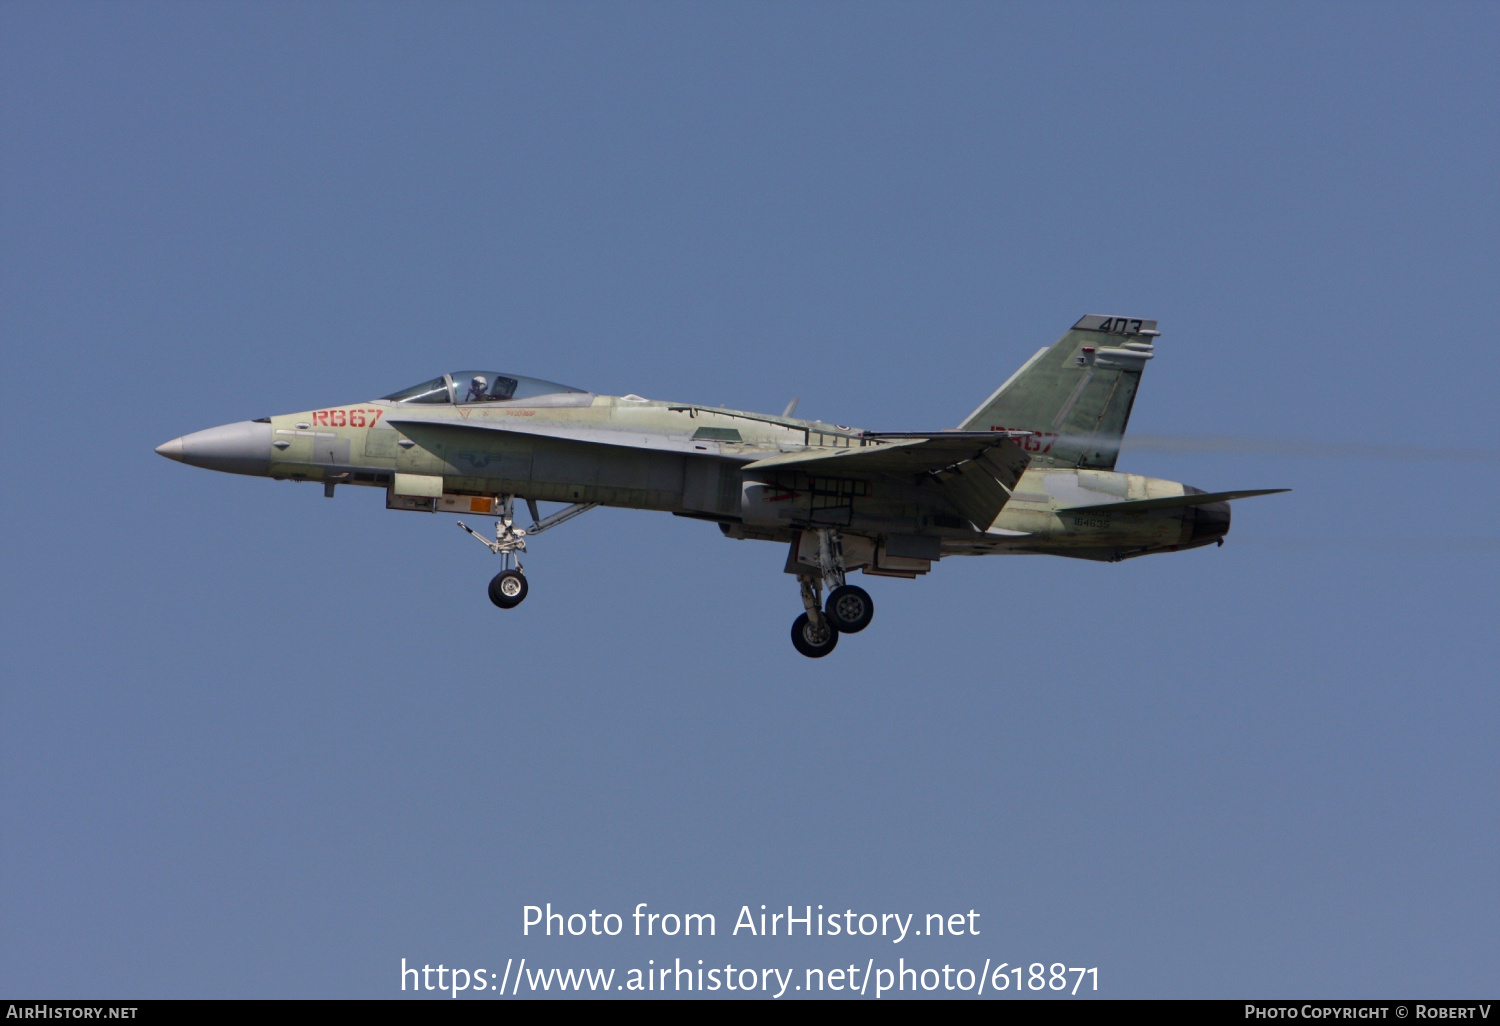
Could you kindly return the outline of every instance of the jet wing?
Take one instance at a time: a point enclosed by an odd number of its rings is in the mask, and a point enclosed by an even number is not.
[[[881,445],[783,454],[752,462],[744,467],[745,472],[791,470],[830,475],[875,474],[914,477],[929,475],[935,479],[950,503],[980,531],[987,531],[1009,499],[1030,458],[1007,432],[939,432],[928,434],[894,433],[865,436],[890,440]]]
[[[1215,493],[1196,493],[1169,497],[1072,507],[1067,507],[1057,512],[1081,512],[1089,513],[1106,512],[1132,513],[1160,509],[1183,508],[1263,495],[1283,493],[1291,489],[1263,489],[1230,491]]]
[[[926,433],[866,433],[865,437],[892,441],[882,445],[831,449],[822,448],[771,456],[746,465],[744,470],[800,469],[825,473],[874,473],[900,475],[913,475],[938,472],[991,451],[1007,446],[1024,456],[1013,442],[1011,432],[955,432]]]

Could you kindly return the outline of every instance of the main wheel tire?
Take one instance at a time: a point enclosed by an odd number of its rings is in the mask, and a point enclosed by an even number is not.
[[[857,633],[869,625],[873,616],[873,600],[865,590],[857,586],[843,585],[832,590],[828,596],[825,605],[826,617],[839,633]]]
[[[507,609],[517,606],[525,599],[528,589],[526,577],[519,570],[506,570],[496,575],[489,584],[489,597],[498,608]]]
[[[794,646],[801,654],[810,658],[819,658],[831,652],[837,644],[839,634],[831,625],[827,625],[820,631],[814,627],[808,615],[803,612],[794,622],[791,633]]]

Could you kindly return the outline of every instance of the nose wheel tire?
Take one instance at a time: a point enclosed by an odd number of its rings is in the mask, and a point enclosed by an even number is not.
[[[829,594],[825,604],[826,618],[838,633],[857,633],[869,625],[873,616],[873,602],[869,594],[862,588],[851,585],[845,585],[834,588]]]
[[[520,571],[512,569],[497,574],[490,583],[488,590],[491,601],[500,608],[507,609],[517,606],[525,599],[528,589],[526,577]]]
[[[791,633],[793,643],[798,652],[810,658],[819,658],[832,652],[838,641],[838,632],[827,624],[821,629],[816,628],[807,614],[803,612],[794,622]]]

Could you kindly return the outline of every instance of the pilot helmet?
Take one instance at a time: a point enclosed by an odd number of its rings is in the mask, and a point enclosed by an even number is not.
[[[475,375],[472,380],[472,385],[482,391],[488,384],[486,376],[481,375]]]

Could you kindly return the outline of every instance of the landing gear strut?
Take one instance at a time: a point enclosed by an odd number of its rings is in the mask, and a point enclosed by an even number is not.
[[[518,555],[526,550],[526,538],[558,525],[596,507],[598,503],[576,503],[545,518],[541,518],[535,502],[526,500],[534,522],[527,528],[517,528],[514,523],[514,495],[500,496],[500,511],[496,526],[495,540],[491,541],[460,521],[458,526],[503,559],[503,569],[490,582],[488,592],[491,600],[498,608],[509,609],[521,604],[530,588]]]
[[[793,623],[792,636],[794,647],[805,656],[817,658],[832,652],[841,633],[856,633],[867,627],[873,616],[873,600],[863,588],[845,583],[846,572],[839,535],[835,529],[823,528],[816,531],[818,539],[818,568],[816,573],[798,574],[802,601],[806,611]],[[822,590],[826,586],[830,589],[826,602],[822,602]]]

